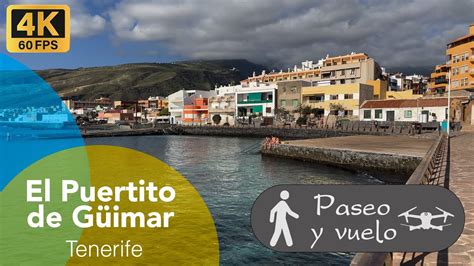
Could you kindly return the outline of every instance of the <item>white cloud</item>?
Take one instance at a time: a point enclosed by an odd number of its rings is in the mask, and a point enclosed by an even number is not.
[[[71,18],[71,35],[74,37],[89,37],[101,33],[105,28],[106,24],[106,20],[102,17],[98,15],[92,15],[82,13],[73,15]]]
[[[420,66],[433,65],[444,60],[444,51],[446,42],[454,37],[465,34],[468,24],[472,22],[472,10],[474,10],[474,0],[458,0],[454,6],[450,1],[440,0],[427,1],[423,0],[402,1],[360,0],[349,1],[343,0],[319,1],[307,0],[230,0],[226,1],[214,0],[201,1],[183,0],[123,0],[108,11],[115,35],[122,40],[157,42],[168,45],[171,52],[190,58],[201,59],[224,58],[245,58],[256,62],[279,65],[290,65],[306,59],[317,59],[328,54],[348,53],[352,51],[366,52],[382,64],[388,66]]]
[[[84,5],[83,1],[71,0],[50,0],[46,2],[49,4],[65,4],[69,5],[71,12],[71,36],[76,38],[80,38],[93,36],[98,34],[102,32],[105,28],[106,22],[105,18],[97,14],[91,14]],[[36,0],[17,0],[12,2],[16,4],[44,4],[46,1]]]

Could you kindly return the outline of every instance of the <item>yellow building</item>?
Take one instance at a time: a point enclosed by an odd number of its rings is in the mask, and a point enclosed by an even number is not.
[[[345,84],[321,86],[303,87],[301,93],[301,101],[303,106],[309,106],[312,108],[320,109],[319,115],[323,115],[326,116],[330,114],[336,114],[334,111],[334,106],[340,105],[344,109],[343,112],[345,116],[359,116],[359,106],[366,100],[370,100],[374,99],[374,89],[372,85],[360,83],[351,83],[349,84]]]
[[[469,30],[468,34],[454,40],[447,45],[446,54],[448,58],[447,64],[449,64],[451,71],[451,90],[474,90],[474,24],[469,25]]]
[[[373,86],[374,92],[374,99],[382,100],[387,98],[388,86],[388,81],[386,80],[376,79],[378,80],[369,80],[368,79],[367,84]]]
[[[384,99],[415,99],[420,98],[424,95],[418,94],[414,94],[414,91],[412,90],[407,90],[403,91],[387,91],[386,94],[386,98]]]

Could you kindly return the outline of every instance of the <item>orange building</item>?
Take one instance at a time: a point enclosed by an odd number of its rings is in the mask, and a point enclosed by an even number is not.
[[[197,123],[202,124],[208,122],[209,114],[208,98],[198,97],[195,95],[185,98],[184,102],[183,115],[183,123]]]
[[[451,88],[453,91],[458,90],[474,90],[474,23],[469,26],[468,34],[454,40],[450,42],[447,46],[446,54],[447,56],[447,62],[451,69]]]
[[[447,60],[446,64],[436,66],[434,71],[431,75],[430,83],[429,83],[428,88],[431,93],[441,94],[447,91],[449,80],[451,78],[450,91],[474,91],[474,23],[469,26],[468,34],[460,37],[447,44],[446,54],[447,56]]]
[[[168,101],[163,97],[158,96],[156,97],[149,97],[148,99],[144,100],[139,100],[138,102],[138,106],[143,108],[156,109],[161,110],[168,107]]]
[[[449,66],[445,64],[441,65],[436,65],[435,70],[430,76],[430,80],[428,84],[428,90],[430,93],[437,94],[442,94],[446,92],[447,92],[448,80],[448,78]]]

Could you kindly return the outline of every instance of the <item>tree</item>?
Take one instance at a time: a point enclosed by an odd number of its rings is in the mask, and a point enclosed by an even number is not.
[[[302,126],[300,125],[305,125],[307,122],[307,118],[305,116],[301,116],[297,119],[296,124]]]
[[[339,115],[340,111],[344,111],[344,109],[343,105],[339,103],[335,104],[336,103],[331,103],[330,106],[330,111],[334,113],[335,115]]]
[[[212,118],[213,122],[217,125],[220,124],[220,123],[222,119],[222,117],[218,114],[214,115]]]
[[[289,111],[282,107],[280,107],[275,110],[275,115],[278,122],[283,123],[290,123],[294,121],[294,117]]]
[[[160,116],[166,116],[170,115],[168,108],[162,108],[164,109],[160,110],[159,115]]]

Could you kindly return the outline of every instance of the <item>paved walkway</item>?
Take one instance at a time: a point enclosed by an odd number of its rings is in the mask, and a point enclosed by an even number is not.
[[[456,243],[447,250],[435,253],[405,253],[407,254],[399,253],[394,254],[394,265],[474,265],[474,132],[468,131],[462,133],[458,136],[451,139],[451,164],[449,188],[458,196],[463,204],[465,211],[465,227],[463,233]]]
[[[310,146],[331,149],[351,150],[355,151],[375,153],[392,154],[422,157],[424,156],[434,142],[434,140],[429,138],[420,138],[405,136],[375,136],[361,135],[359,136],[335,137],[329,138],[307,139],[302,140],[286,141],[284,142],[286,143],[298,146]]]

